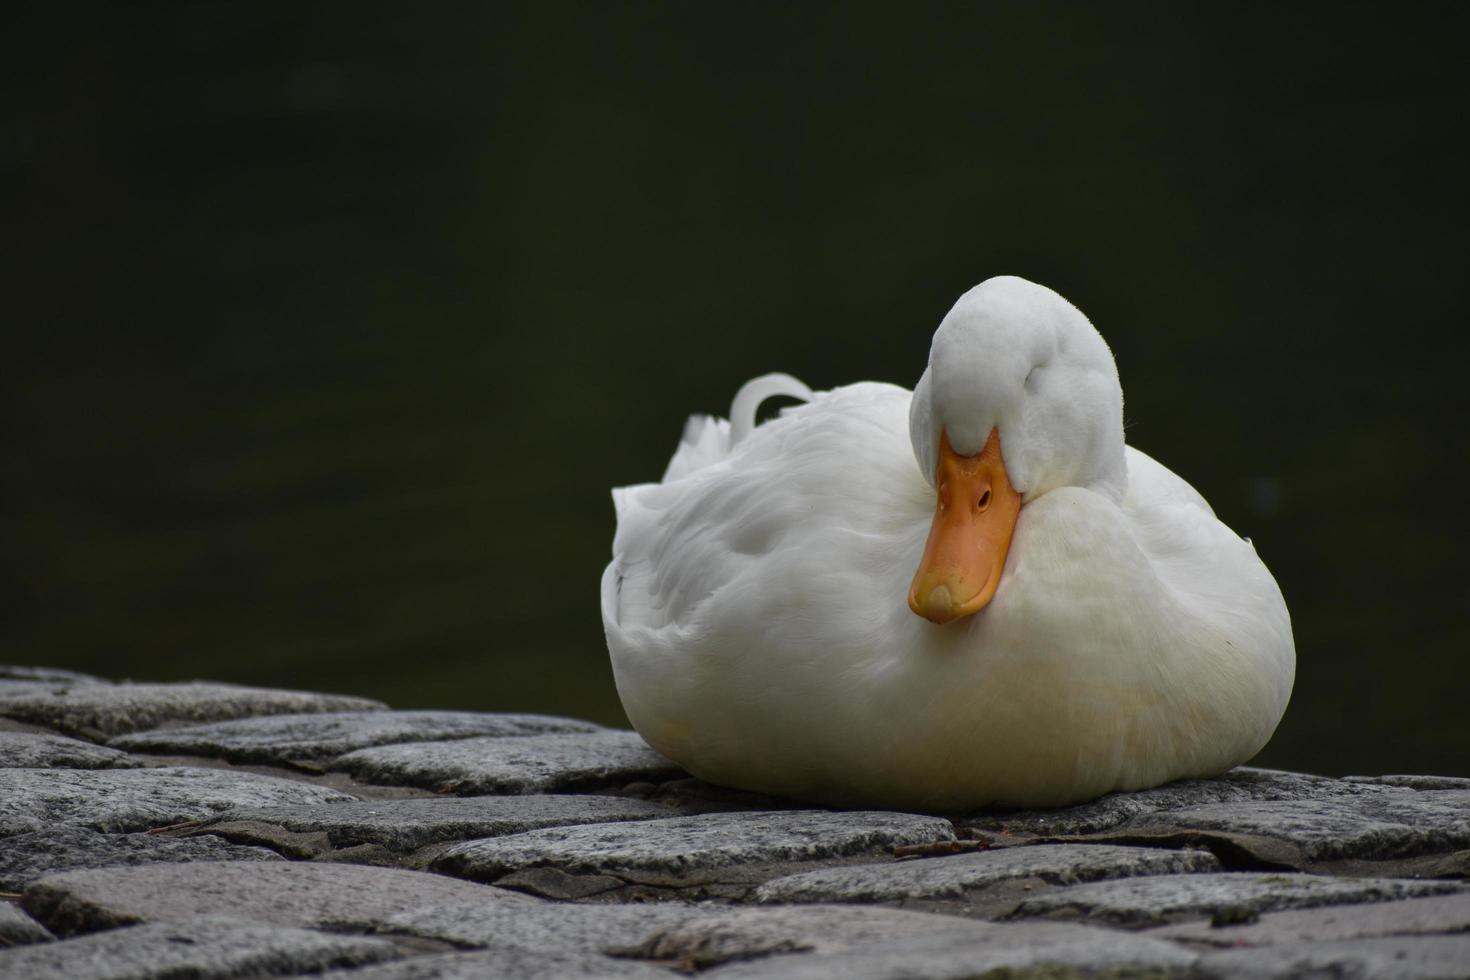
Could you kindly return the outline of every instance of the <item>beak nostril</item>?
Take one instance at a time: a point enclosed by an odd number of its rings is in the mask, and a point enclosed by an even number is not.
[[[988,487],[983,493],[977,503],[977,510],[981,512],[985,511],[989,506],[991,499],[991,492]]]

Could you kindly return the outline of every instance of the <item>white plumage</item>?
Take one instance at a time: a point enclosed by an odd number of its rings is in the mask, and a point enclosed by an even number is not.
[[[926,371],[913,393],[888,384],[861,383],[814,394],[786,375],[755,379],[737,396],[731,422],[694,417],[661,482],[614,490],[619,525],[602,586],[602,614],[619,693],[632,724],[653,747],[707,781],[824,803],[957,810],[993,805],[1059,805],[1184,777],[1213,775],[1250,758],[1266,743],[1285,709],[1295,672],[1290,621],[1278,587],[1252,547],[1219,521],[1196,491],[1166,468],[1123,443],[1121,392],[1110,351],[1085,317],[1056,293],[1021,279],[999,276],[965,293],[937,329]],[[978,454],[992,429],[998,432],[1007,474],[1022,503],[999,585],[983,610],[940,626],[915,615],[905,601],[936,509],[933,477],[942,430],[958,454]],[[754,428],[756,404],[770,394],[810,395],[810,401]]]

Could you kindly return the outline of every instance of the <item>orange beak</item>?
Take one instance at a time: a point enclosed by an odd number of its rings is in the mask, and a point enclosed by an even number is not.
[[[943,429],[935,478],[938,503],[922,561],[914,577],[908,597],[908,605],[917,614],[939,625],[977,612],[989,603],[1000,581],[1021,505],[1021,495],[1012,488],[1006,473],[997,430],[993,429],[983,450],[975,456],[960,456],[953,450]]]

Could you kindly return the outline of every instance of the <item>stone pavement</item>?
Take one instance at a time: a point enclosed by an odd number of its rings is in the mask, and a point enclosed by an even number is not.
[[[47,668],[0,667],[0,980],[95,980],[317,976],[335,980],[424,980],[493,977],[927,978],[1135,976],[1157,978],[1470,978],[1470,779],[1453,776],[1320,777],[1247,768],[1055,811],[942,815],[822,809],[701,784],[627,732],[541,715],[391,710],[367,699],[206,683],[125,684]]]

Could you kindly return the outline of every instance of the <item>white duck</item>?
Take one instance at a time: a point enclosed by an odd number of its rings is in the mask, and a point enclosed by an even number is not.
[[[1180,778],[1211,776],[1247,760],[1267,742],[1285,709],[1294,678],[1294,640],[1281,592],[1251,544],[1230,531],[1189,484],[1123,440],[1121,388],[1109,348],[1084,316],[1057,293],[1022,279],[997,276],[966,292],[940,324],[916,391],[867,382],[815,394],[784,374],[755,379],[736,395],[730,421],[693,417],[662,481],[614,490],[618,528],[602,587],[602,613],[618,689],[630,721],[653,747],[707,781],[824,803],[953,811],[995,805],[1061,805]],[[776,393],[810,400],[755,428],[759,402]]]

